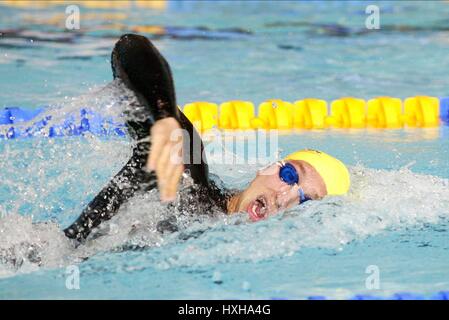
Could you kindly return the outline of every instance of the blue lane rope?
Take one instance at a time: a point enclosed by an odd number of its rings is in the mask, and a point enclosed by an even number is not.
[[[367,294],[357,294],[349,298],[349,300],[449,300],[449,291],[440,291],[436,293],[427,295],[414,293],[410,292],[401,292],[395,293],[390,296],[382,296]],[[331,297],[327,297],[323,295],[314,295],[306,297],[309,300],[332,300],[335,299]],[[281,297],[271,297],[272,300],[289,300],[289,298]]]
[[[440,116],[441,120],[445,122],[445,123],[449,123],[449,97],[445,97],[440,99]]]
[[[441,291],[434,294],[428,295],[420,294],[409,292],[399,292],[387,297],[365,294],[359,294],[352,297],[351,300],[449,300],[449,291]]]
[[[424,295],[426,294],[418,294],[410,292],[401,292],[395,293],[389,296],[383,296],[367,294],[357,294],[349,298],[349,300],[449,300],[449,291],[440,291],[433,294]],[[307,297],[307,300],[332,300],[335,299],[331,297],[327,297],[323,295],[313,295]],[[292,298],[280,297],[270,297],[271,300],[288,300]]]
[[[82,135],[88,132],[97,135],[111,136],[109,135],[122,136],[126,135],[126,128],[124,124],[115,122],[110,118],[105,118],[100,114],[85,108],[80,110],[79,118],[72,115],[67,116],[62,124],[49,126],[49,121],[53,118],[50,114],[44,117],[40,115],[46,110],[46,106],[35,109],[29,109],[18,107],[7,107],[0,110],[0,139],[11,139],[35,136],[44,136],[53,137]],[[449,97],[444,97],[440,99],[440,118],[444,123],[449,124]],[[29,127],[25,128],[15,126],[28,121],[33,121]]]
[[[88,132],[97,135],[109,136],[113,135],[118,136],[123,136],[127,133],[124,123],[119,123],[108,117],[104,117],[98,113],[82,108],[77,117],[73,114],[68,115],[61,124],[49,125],[52,115],[42,115],[46,108],[29,109],[25,109],[18,107],[7,107],[0,111],[0,139],[12,139],[36,136],[61,137],[62,136],[78,136]],[[22,126],[26,122],[31,122],[29,126]]]

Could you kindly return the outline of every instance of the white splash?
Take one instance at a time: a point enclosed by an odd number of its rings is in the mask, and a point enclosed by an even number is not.
[[[437,177],[413,173],[408,168],[397,171],[375,170],[358,166],[351,169],[353,186],[349,195],[341,197],[330,197],[301,206],[262,222],[252,224],[244,214],[228,217],[221,213],[212,216],[184,217],[184,227],[175,233],[161,234],[155,229],[158,222],[174,212],[158,202],[158,193],[153,192],[134,198],[112,219],[97,230],[88,242],[76,249],[64,237],[58,226],[52,223],[31,223],[31,219],[16,215],[11,215],[0,219],[1,246],[1,275],[11,275],[17,272],[28,272],[40,267],[55,267],[92,256],[100,252],[145,248],[142,254],[145,258],[126,262],[141,267],[150,266],[163,269],[184,266],[205,266],[228,262],[256,261],[275,257],[288,256],[304,248],[326,248],[341,250],[350,242],[359,241],[382,232],[397,230],[426,223],[438,223],[442,218],[449,219],[449,181]]]
[[[234,217],[219,223],[205,223],[201,226],[195,225],[185,232],[195,232],[199,229],[208,230],[197,237],[184,242],[180,241],[166,250],[159,250],[157,255],[147,257],[148,264],[163,268],[182,266],[201,266],[227,262],[254,261],[275,257],[291,255],[303,248],[328,248],[342,251],[345,245],[353,241],[359,241],[382,232],[401,229],[426,223],[437,223],[441,218],[449,219],[449,184],[448,180],[432,176],[413,173],[407,169],[392,171],[367,169],[359,166],[351,169],[353,184],[349,195],[341,197],[328,197],[321,201],[315,201],[293,209],[266,221],[257,223],[243,223],[242,218]]]

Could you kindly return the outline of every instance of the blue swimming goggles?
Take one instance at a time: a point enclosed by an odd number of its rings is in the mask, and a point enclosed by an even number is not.
[[[299,185],[299,177],[298,173],[296,169],[293,165],[289,163],[285,163],[284,161],[279,161],[278,164],[280,167],[279,173],[279,177],[281,180],[289,185],[293,186],[295,185]],[[311,198],[306,196],[303,190],[300,186],[298,192],[299,192],[300,204],[305,202],[311,200]]]

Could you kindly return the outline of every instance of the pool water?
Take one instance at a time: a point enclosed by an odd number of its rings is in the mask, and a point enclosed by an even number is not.
[[[89,201],[129,158],[131,150],[129,138],[90,135],[50,139],[45,137],[1,141],[0,230],[0,299],[22,298],[229,299],[302,299],[314,296],[345,299],[361,294],[390,298],[396,292],[408,292],[430,297],[437,292],[449,290],[449,241],[449,127],[443,125],[437,128],[390,130],[333,130],[299,131],[279,135],[278,150],[282,156],[301,148],[320,149],[338,157],[350,166],[353,187],[347,196],[327,198],[294,208],[263,222],[250,223],[245,215],[227,216],[219,212],[187,222],[181,231],[164,236],[154,230],[155,223],[168,214],[154,192],[134,198],[98,233],[98,237],[75,249],[60,230],[74,220]],[[449,95],[446,67],[449,63],[449,26],[446,21],[449,4],[444,2],[376,2],[381,10],[381,30],[365,33],[366,3],[353,1],[335,2],[229,2],[172,2],[165,10],[113,10],[81,8],[81,31],[73,32],[64,30],[64,6],[54,6],[44,9],[18,8],[0,5],[0,107],[17,106],[28,108],[48,106],[48,112],[61,118],[87,107],[119,115],[121,107],[111,80],[109,53],[120,34],[144,25],[163,26],[167,32],[162,36],[147,34],[171,63],[179,105],[194,101],[219,102],[236,99],[249,100],[257,104],[272,97],[291,101],[310,96],[330,100],[344,96],[355,96],[366,99],[381,95],[403,98],[422,94],[440,97]],[[212,139],[206,145],[212,172],[220,176],[227,186],[244,188],[261,165],[221,163]],[[80,269],[79,289],[70,290],[66,284],[74,265]],[[369,286],[373,268],[378,271],[378,287]]]

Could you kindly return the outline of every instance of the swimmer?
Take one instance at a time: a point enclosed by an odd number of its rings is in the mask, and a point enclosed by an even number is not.
[[[208,173],[208,166],[203,152],[204,148],[199,135],[189,120],[177,107],[174,85],[169,65],[153,44],[145,37],[132,34],[122,35],[112,52],[111,62],[114,79],[122,82],[136,95],[138,103],[132,103],[125,112],[127,119],[126,124],[135,143],[132,156],[126,164],[87,206],[76,221],[64,231],[67,237],[81,241],[85,240],[94,228],[115,215],[122,204],[137,194],[157,188],[162,202],[171,203],[176,199],[180,184],[188,177],[194,182],[188,190],[190,197],[180,197],[179,205],[181,211],[196,215],[199,211],[208,212],[214,208],[230,214],[245,212],[252,221],[259,221],[279,212],[310,200],[317,200],[329,195],[343,195],[349,190],[350,182],[348,170],[342,162],[322,152],[311,150],[303,150],[291,154],[284,159],[261,170],[245,190],[226,190]],[[158,223],[158,231],[176,231],[176,217]],[[176,148],[181,149],[183,161],[171,161],[170,155]],[[187,138],[171,139],[172,133],[183,128],[188,134]],[[200,141],[200,148],[194,148],[195,141]]]

